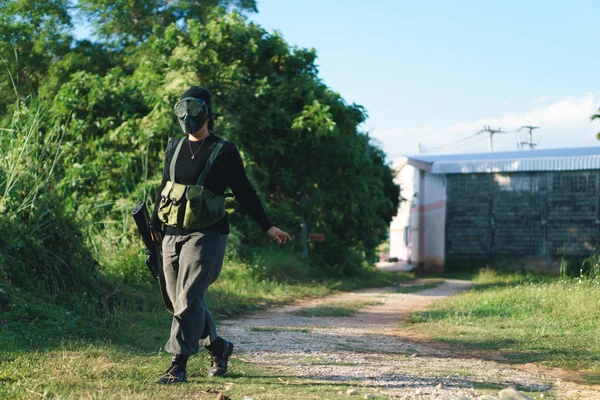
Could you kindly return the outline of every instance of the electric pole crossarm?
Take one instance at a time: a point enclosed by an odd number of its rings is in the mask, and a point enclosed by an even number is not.
[[[489,136],[489,151],[493,153],[493,135],[499,133],[509,133],[498,128],[499,129],[493,129],[489,126],[484,126],[484,128],[477,133],[479,134],[488,132]]]
[[[528,137],[528,141],[526,142],[520,142],[521,145],[528,145],[530,150],[534,149],[534,147],[538,144],[533,143],[533,130],[538,129],[540,128],[537,126],[532,126],[526,125],[528,126],[522,126],[521,129],[527,129],[529,130]]]

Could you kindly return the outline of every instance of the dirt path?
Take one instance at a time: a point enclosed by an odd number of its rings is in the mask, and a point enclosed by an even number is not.
[[[236,355],[256,365],[274,366],[284,375],[324,382],[338,382],[345,388],[358,388],[362,399],[364,393],[403,399],[448,399],[464,397],[472,399],[488,394],[497,394],[499,388],[512,386],[534,394],[534,398],[580,399],[600,398],[600,394],[584,387],[546,375],[539,371],[518,369],[501,363],[456,355],[449,351],[408,341],[397,333],[410,312],[424,309],[434,301],[453,295],[470,287],[469,281],[447,280],[439,286],[411,294],[396,293],[396,287],[374,289],[351,293],[344,293],[276,309],[244,319],[225,321],[222,325],[222,333],[236,343]],[[292,314],[300,309],[345,301],[362,301],[374,304],[365,307],[352,317],[304,317]]]

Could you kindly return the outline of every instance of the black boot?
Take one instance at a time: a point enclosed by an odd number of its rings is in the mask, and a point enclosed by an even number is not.
[[[208,375],[209,377],[222,376],[226,374],[228,366],[228,360],[232,353],[234,345],[230,342],[226,340],[219,337],[209,346],[206,348],[209,350],[211,357],[211,367]]]
[[[158,382],[164,384],[168,384],[184,382],[186,379],[186,370],[188,355],[179,355],[175,354],[172,358],[171,362],[163,375],[159,378]]]

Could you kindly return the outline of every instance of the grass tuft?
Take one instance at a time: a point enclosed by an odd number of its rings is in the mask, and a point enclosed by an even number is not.
[[[354,301],[349,301],[332,303],[314,307],[302,308],[291,313],[295,315],[305,317],[347,317],[355,315],[360,309],[369,306],[383,304],[380,302],[356,300]]]
[[[445,279],[434,278],[436,279],[429,279],[428,282],[420,285],[403,286],[396,289],[396,293],[409,294],[426,290],[434,288],[445,282]]]
[[[287,327],[269,326],[255,326],[257,327],[252,327],[248,329],[252,331],[263,332],[293,332],[306,333],[310,333],[310,329],[304,328]]]

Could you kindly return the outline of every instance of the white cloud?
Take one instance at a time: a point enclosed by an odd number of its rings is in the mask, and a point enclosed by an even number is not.
[[[490,117],[468,122],[459,122],[452,125],[439,127],[430,126],[414,127],[399,127],[391,129],[373,129],[371,136],[380,140],[391,159],[403,154],[416,154],[419,141],[425,148],[432,149],[473,135],[487,125],[509,131],[519,128],[524,125],[533,125],[541,127],[534,132],[534,142],[539,142],[538,148],[547,148],[600,146],[600,142],[595,138],[600,129],[600,123],[590,121],[590,116],[598,110],[600,99],[590,92],[580,97],[570,97],[561,99],[545,105],[539,105],[521,113],[507,113],[498,117]],[[428,154],[467,153],[488,151],[488,134],[482,134],[462,142],[441,148]],[[514,133],[493,135],[494,151],[508,151],[517,149],[517,142],[525,139]]]
[[[543,96],[539,97],[535,100],[534,100],[533,104],[541,104],[546,103],[549,99],[549,97],[547,96]]]

